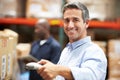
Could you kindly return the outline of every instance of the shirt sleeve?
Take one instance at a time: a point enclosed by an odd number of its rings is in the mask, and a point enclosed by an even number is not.
[[[85,54],[81,65],[78,66],[80,67],[70,67],[72,74],[75,80],[105,80],[106,74],[107,61],[104,53],[101,49],[97,48],[99,49],[93,50],[95,49],[89,49],[85,51]]]

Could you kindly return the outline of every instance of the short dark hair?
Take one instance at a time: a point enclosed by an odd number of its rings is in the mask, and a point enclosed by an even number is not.
[[[86,6],[78,1],[76,2],[70,2],[64,5],[63,10],[63,15],[64,13],[67,9],[80,9],[82,12],[82,17],[84,22],[86,22],[89,18],[89,12]]]

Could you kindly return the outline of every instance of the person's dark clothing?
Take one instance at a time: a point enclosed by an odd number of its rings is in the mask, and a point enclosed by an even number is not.
[[[42,40],[40,40],[33,42],[31,49],[30,54],[31,55],[39,60],[44,59],[48,60],[56,64],[58,62],[60,55],[61,51],[61,47],[59,43],[52,37],[51,37],[42,45],[40,45],[40,41]],[[43,80],[41,76],[36,73],[38,72],[34,71],[30,71],[30,75],[29,80]]]

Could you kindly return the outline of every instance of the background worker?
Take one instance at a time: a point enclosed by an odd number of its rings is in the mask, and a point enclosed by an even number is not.
[[[49,23],[47,19],[41,19],[39,20],[38,20],[35,26],[35,34],[39,39],[33,42],[31,49],[30,54],[31,55],[39,60],[44,59],[48,60],[56,64],[58,62],[60,55],[61,51],[61,47],[58,41],[53,38],[50,33],[50,27]],[[43,80],[41,76],[36,73],[38,72],[34,71],[30,71],[30,75],[29,80]]]

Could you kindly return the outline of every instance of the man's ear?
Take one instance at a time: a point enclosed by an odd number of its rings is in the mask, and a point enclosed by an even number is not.
[[[86,20],[85,25],[86,29],[87,27],[88,29],[89,25],[90,20]]]

